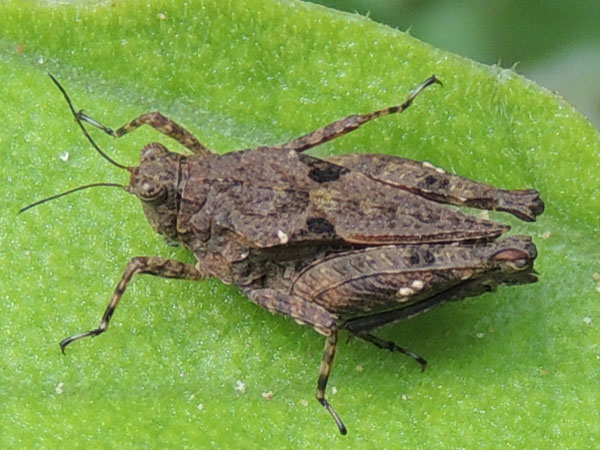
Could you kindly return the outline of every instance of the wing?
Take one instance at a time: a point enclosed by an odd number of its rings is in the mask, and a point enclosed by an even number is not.
[[[508,226],[469,216],[339,165],[306,155],[263,147],[256,149],[226,154],[202,164],[188,164],[182,206],[191,222],[208,229],[216,226],[235,232],[246,239],[250,245],[260,248],[276,246],[289,243],[342,241],[363,244],[392,244],[457,241],[479,239],[493,239],[508,230]]]

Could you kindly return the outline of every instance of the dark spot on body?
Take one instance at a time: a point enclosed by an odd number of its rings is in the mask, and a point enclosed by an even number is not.
[[[419,254],[415,252],[416,253],[413,253],[409,256],[408,261],[410,265],[415,266],[419,264],[420,260]]]
[[[334,227],[330,222],[323,218],[309,218],[306,223],[309,231],[316,234],[334,234]]]
[[[348,169],[341,166],[306,155],[300,155],[300,161],[312,169],[308,173],[309,178],[318,183],[322,183],[337,180],[342,175],[350,171]]]
[[[422,180],[419,184],[419,188],[423,189],[432,190],[446,190],[449,185],[449,180],[445,178],[439,178],[433,175],[429,175]]]
[[[422,185],[425,187],[430,187],[436,183],[436,179],[434,176],[430,175],[423,180]]]
[[[426,250],[423,255],[423,258],[426,264],[431,264],[435,262],[435,258],[433,254],[428,250]]]
[[[313,181],[320,183],[337,180],[341,174],[348,172],[348,169],[333,165],[329,165],[329,167],[322,169],[318,169],[316,168],[311,170],[308,175]]]

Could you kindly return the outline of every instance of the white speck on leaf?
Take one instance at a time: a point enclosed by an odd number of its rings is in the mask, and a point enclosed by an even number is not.
[[[246,385],[243,381],[239,380],[237,380],[234,389],[235,390],[243,394],[246,390]]]

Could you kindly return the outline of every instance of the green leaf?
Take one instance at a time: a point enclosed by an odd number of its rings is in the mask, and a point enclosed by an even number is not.
[[[592,274],[599,272],[600,137],[587,121],[562,100],[507,69],[485,66],[433,48],[407,35],[360,17],[298,2],[269,0],[176,2],[90,2],[80,5],[7,1],[0,4],[2,186],[0,234],[2,246],[0,348],[0,447],[66,447],[173,448],[388,447],[405,448],[591,446],[600,439],[597,375],[600,368],[600,292]],[[95,327],[129,258],[140,255],[157,255],[194,262],[186,250],[169,248],[147,225],[137,201],[116,189],[97,188],[45,204],[16,217],[17,210],[29,203],[79,185],[101,181],[126,182],[126,174],[104,161],[88,145],[46,72],[51,72],[65,85],[76,106],[110,126],[117,127],[142,113],[157,109],[188,127],[203,143],[220,152],[283,142],[343,116],[400,103],[417,84],[434,72],[445,84],[425,91],[405,114],[384,118],[312,152],[318,155],[357,152],[384,152],[427,161],[462,175],[507,188],[537,188],[548,206],[536,224],[521,223],[499,213],[492,217],[512,224],[516,233],[532,234],[538,246],[539,284],[516,287],[449,305],[407,322],[385,328],[380,334],[425,356],[431,364],[423,375],[413,361],[356,341],[340,344],[328,396],[348,426],[349,436],[341,438],[328,414],[313,398],[324,339],[311,330],[257,308],[234,289],[215,280],[199,283],[139,277],[131,284],[106,334],[74,344],[63,358],[57,344],[63,337]],[[94,131],[99,145],[120,163],[135,164],[139,150],[152,139],[176,146],[151,130],[142,129],[117,141]],[[260,394],[274,392],[270,402]]]

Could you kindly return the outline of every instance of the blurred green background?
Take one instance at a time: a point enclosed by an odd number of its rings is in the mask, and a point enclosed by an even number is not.
[[[517,72],[553,91],[557,92],[584,114],[596,127],[600,129],[600,2],[596,0],[577,0],[573,1],[551,0],[540,1],[498,0],[491,2],[480,1],[476,2],[444,0],[322,0],[313,2],[337,9],[369,16],[372,20],[398,28],[438,48],[452,52],[486,64],[498,64],[503,67],[515,67]]]

